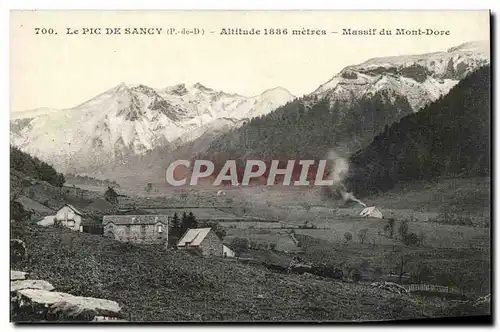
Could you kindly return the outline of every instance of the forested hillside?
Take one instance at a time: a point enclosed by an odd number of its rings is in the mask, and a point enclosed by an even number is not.
[[[361,99],[349,107],[339,102],[332,104],[327,101],[309,97],[298,99],[283,106],[269,114],[252,119],[247,124],[220,137],[213,142],[208,152],[209,156],[223,163],[228,159],[237,159],[244,160],[254,158],[266,160],[313,159],[324,159],[329,150],[336,148],[348,151],[355,151],[370,142],[375,135],[383,130],[385,125],[389,124],[407,114],[412,113],[412,109],[405,98],[387,94],[383,92]]]
[[[490,171],[490,66],[485,66],[465,78],[451,90],[449,94],[441,98],[419,112],[405,117],[398,122],[386,127],[382,133],[376,136],[370,145],[350,157],[351,173],[348,179],[348,185],[358,194],[388,190],[400,181],[430,179],[439,176],[449,175],[466,177],[487,175]]]
[[[65,181],[63,174],[59,173],[50,165],[40,160],[39,159],[21,151],[17,148],[12,146],[10,148],[10,168],[21,172],[29,176],[40,180],[45,181],[55,186],[62,187]]]
[[[76,185],[89,185],[110,187],[110,186],[114,188],[120,187],[118,183],[115,181],[104,179],[104,180],[93,177],[86,175],[82,175],[70,173],[66,173],[65,176],[66,182]]]

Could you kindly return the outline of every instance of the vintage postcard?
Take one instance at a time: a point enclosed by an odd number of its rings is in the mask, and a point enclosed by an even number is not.
[[[10,12],[10,316],[12,322],[225,322],[362,322],[422,320],[426,322],[454,321],[491,322],[491,116],[490,11],[56,11],[22,10]]]

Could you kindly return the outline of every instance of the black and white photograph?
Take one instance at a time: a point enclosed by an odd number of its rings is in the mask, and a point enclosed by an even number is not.
[[[492,321],[492,117],[491,13],[487,10],[269,11],[81,10],[11,10],[10,15],[9,105],[10,143],[10,321],[14,323],[78,323],[99,324],[168,323],[375,323]]]

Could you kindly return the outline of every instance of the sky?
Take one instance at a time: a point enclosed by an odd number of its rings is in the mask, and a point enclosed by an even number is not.
[[[155,88],[163,88],[181,83],[192,84],[198,82],[213,89],[250,96],[259,94],[268,89],[280,86],[299,96],[309,93],[330,79],[346,66],[360,63],[371,58],[377,57],[445,51],[464,42],[476,40],[489,40],[489,11],[284,11],[280,12],[248,11],[169,11],[13,11],[10,22],[10,111],[20,111],[44,107],[69,109],[123,82],[130,85],[143,84]],[[97,35],[81,34],[82,28],[117,28],[161,28],[163,33],[172,27],[178,30],[198,28],[204,35]],[[449,35],[431,36],[390,36],[384,35],[353,36],[342,35],[342,29],[419,29],[450,30]],[[231,29],[258,29],[262,34],[253,36],[219,35],[222,28]],[[292,29],[326,30],[326,35],[292,35]],[[288,35],[264,35],[264,29],[287,29]],[[66,34],[68,28],[72,30],[79,29],[80,34]]]

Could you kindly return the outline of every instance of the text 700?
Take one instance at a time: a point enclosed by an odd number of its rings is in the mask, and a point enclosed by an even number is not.
[[[35,34],[58,34],[51,28],[34,28],[35,32]]]

